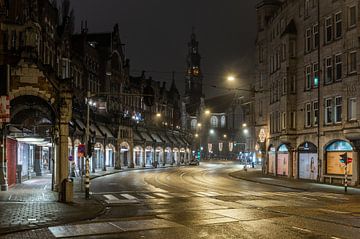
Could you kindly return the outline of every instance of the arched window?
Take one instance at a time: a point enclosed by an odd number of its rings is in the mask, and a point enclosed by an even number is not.
[[[191,129],[195,130],[197,125],[197,120],[196,119],[192,119],[191,122]]]
[[[218,118],[216,116],[212,116],[210,119],[211,128],[212,127],[217,128],[218,126]]]
[[[225,116],[222,116],[221,119],[221,128],[224,128],[226,125],[226,120]]]

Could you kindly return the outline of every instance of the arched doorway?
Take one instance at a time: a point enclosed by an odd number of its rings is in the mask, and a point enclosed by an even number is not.
[[[114,167],[115,165],[115,152],[116,154],[115,146],[111,144],[109,144],[106,146],[105,153],[106,151],[105,158],[105,163],[106,167]]]
[[[180,164],[180,160],[179,155],[180,157],[179,153],[180,153],[178,148],[173,148],[173,159],[174,163],[178,165]]]
[[[318,174],[318,159],[317,148],[313,143],[309,142],[305,142],[299,146],[298,149],[298,167],[299,177],[300,179],[304,179],[317,180]]]
[[[10,101],[11,115],[10,125],[7,136],[11,136],[12,139],[6,137],[6,147],[7,173],[8,185],[10,186],[16,183],[17,177],[20,181],[30,179],[34,176],[38,176],[45,175],[51,185],[51,175],[54,170],[54,165],[56,161],[53,144],[55,136],[56,114],[54,109],[48,101],[37,96],[27,95],[23,95],[15,98]],[[17,132],[13,133],[12,128],[16,128]],[[16,177],[17,172],[21,174]],[[20,168],[19,172],[15,171]]]
[[[165,161],[163,155],[163,148],[159,146],[157,148],[156,146],[155,153],[155,161],[159,162],[157,163],[162,165],[164,166],[165,165]]]
[[[154,150],[152,146],[147,146],[145,149],[145,166],[152,166],[154,161],[153,156],[153,154]]]
[[[276,170],[277,175],[286,176],[290,175],[289,174],[289,159],[290,155],[288,146],[284,144],[281,144],[278,149],[277,156],[277,172]]]
[[[337,140],[332,142],[326,146],[325,151],[326,174],[333,175],[344,175],[345,171],[345,166],[344,164],[340,162],[341,155],[346,153],[348,158],[352,158],[353,156],[353,147],[347,141],[341,140]],[[351,163],[347,165],[347,169],[348,175],[352,175],[352,163]]]
[[[274,146],[272,145],[270,145],[268,149],[268,168],[267,170],[269,174],[275,174],[276,170],[275,166],[276,166],[275,160],[276,158],[276,150]]]
[[[82,142],[78,139],[76,139],[74,140],[74,144],[73,153],[74,151],[73,157],[76,169],[75,170],[75,174],[77,175],[81,175],[81,173],[84,169],[84,165],[83,158],[78,157],[78,147],[81,143]]]
[[[97,170],[95,169],[100,169],[104,168],[104,147],[101,143],[97,142],[94,146],[94,149],[92,157],[92,172],[94,172]]]
[[[129,158],[130,154],[129,156],[130,145],[126,142],[122,142],[120,145],[120,159],[121,165],[125,166],[129,166]]]
[[[135,146],[134,149],[134,153],[133,158],[134,156],[134,162],[135,166],[142,166],[143,158],[143,148],[140,146]]]
[[[185,162],[186,151],[185,148],[180,148],[180,163],[182,164],[186,163]]]
[[[166,147],[165,150],[165,163],[168,164],[172,165],[173,163],[172,155],[172,151],[170,147]]]

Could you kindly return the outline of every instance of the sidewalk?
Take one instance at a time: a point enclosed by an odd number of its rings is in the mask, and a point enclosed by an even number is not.
[[[319,183],[307,180],[296,179],[291,179],[283,177],[278,177],[262,174],[261,169],[253,168],[248,168],[247,171],[242,170],[231,173],[229,175],[235,178],[253,182],[275,186],[278,186],[296,190],[307,191],[335,193],[344,193],[344,186],[324,184],[325,183]],[[360,195],[360,188],[352,187],[348,187],[347,194],[356,195]]]
[[[13,232],[31,229],[36,229],[54,225],[69,223],[94,218],[103,212],[104,206],[94,199],[85,200],[85,194],[80,190],[81,181],[80,177],[74,178],[74,198],[73,203],[58,203],[58,193],[51,191],[51,175],[49,174],[28,180],[9,189],[9,191],[0,191],[0,236]],[[90,174],[91,179],[125,171],[151,169],[151,166],[146,168],[124,168],[120,170],[109,168],[105,171],[100,170]],[[175,166],[164,166],[166,167],[177,167]],[[157,168],[164,168],[162,165]],[[40,233],[39,238],[43,238]]]
[[[103,206],[93,199],[87,200],[84,199],[84,195],[76,193],[74,195],[74,202],[67,204],[58,202],[58,193],[51,191],[51,175],[46,175],[28,180],[9,189],[9,191],[4,191],[0,192],[0,235],[12,232],[43,227],[47,226],[67,223],[94,218],[103,211]]]

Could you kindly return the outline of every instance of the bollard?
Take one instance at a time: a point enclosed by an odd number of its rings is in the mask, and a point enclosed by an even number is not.
[[[90,177],[89,160],[89,159],[87,156],[86,158],[85,175],[85,199],[89,199],[90,197],[89,198]]]

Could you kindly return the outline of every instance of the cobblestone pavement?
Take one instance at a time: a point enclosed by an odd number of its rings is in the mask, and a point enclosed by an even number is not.
[[[56,192],[51,191],[51,175],[44,175],[46,176],[39,177],[29,180],[17,185],[6,192],[0,192],[0,235],[11,232],[28,229],[36,228],[63,223],[65,223],[92,218],[102,212],[103,206],[95,200],[85,200],[83,194],[75,194],[73,203],[66,204],[57,202],[58,197]],[[37,237],[41,239],[45,237]]]

